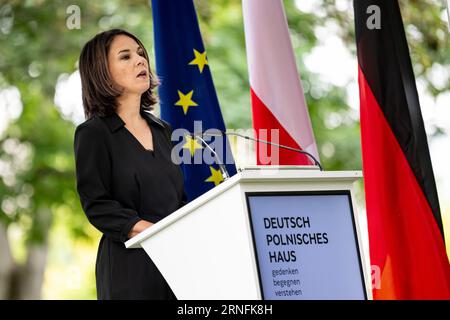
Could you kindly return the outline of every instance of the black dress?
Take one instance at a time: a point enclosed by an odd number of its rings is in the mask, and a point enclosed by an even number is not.
[[[107,117],[93,117],[78,126],[75,133],[74,147],[76,164],[77,189],[83,209],[91,223],[103,233],[98,250],[96,266],[97,299],[175,299],[174,294],[154,264],[143,249],[126,249],[124,243],[132,227],[141,219],[155,223],[181,207],[185,202],[182,170],[171,161],[172,143],[170,139],[171,130],[168,124],[147,112],[140,112],[150,127],[153,138],[153,150],[148,150],[125,128],[125,124],[117,114]]]

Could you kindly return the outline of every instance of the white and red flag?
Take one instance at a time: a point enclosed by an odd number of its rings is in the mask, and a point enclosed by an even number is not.
[[[242,1],[251,98],[252,106],[253,124],[257,138],[274,142],[294,148],[305,150],[319,160],[317,148],[301,82],[297,69],[282,0],[244,0]],[[257,164],[286,165],[310,165],[314,164],[308,156],[286,149],[276,149],[278,159],[268,152],[270,163],[265,160],[261,148],[267,149],[267,145],[257,144]],[[274,137],[274,133],[278,132],[278,137]]]

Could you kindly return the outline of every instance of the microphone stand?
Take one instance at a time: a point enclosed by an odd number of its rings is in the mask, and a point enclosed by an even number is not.
[[[205,146],[213,153],[222,175],[224,181],[228,179],[230,177],[225,165],[223,164],[217,154],[209,145],[200,135],[194,134],[193,133],[193,137],[196,138],[200,139]]]
[[[319,167],[320,171],[323,171],[323,168],[320,163],[313,155],[308,152],[303,150],[282,145],[268,141],[263,140],[249,137],[249,136],[244,135],[237,133],[231,132],[227,132],[219,130],[220,134],[207,133],[203,133],[203,135],[209,136],[213,136],[232,135],[237,136],[250,140],[257,142],[265,143],[265,144],[277,146],[277,147],[297,152],[303,154],[307,155],[309,157],[313,160],[315,165]]]

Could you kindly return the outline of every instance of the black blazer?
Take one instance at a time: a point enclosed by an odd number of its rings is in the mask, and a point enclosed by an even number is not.
[[[103,233],[97,258],[96,272],[98,297],[102,299],[117,298],[164,298],[168,294],[164,290],[164,281],[144,251],[136,254],[136,250],[125,249],[124,244],[132,227],[141,219],[155,223],[181,207],[185,202],[182,171],[179,166],[174,164],[171,160],[172,143],[170,139],[171,130],[169,125],[148,112],[142,112],[153,134],[153,150],[146,150],[140,142],[125,128],[125,124],[117,114],[107,117],[95,116],[76,127],[74,143],[76,166],[77,189],[83,209],[92,225]]]
[[[109,238],[123,242],[127,240],[127,236],[132,226],[142,218],[155,223],[180,207],[183,202],[183,177],[179,166],[172,163],[170,156],[172,145],[170,138],[171,131],[169,125],[147,112],[142,112],[152,131],[154,147],[153,151],[145,149],[135,137],[125,128],[125,124],[118,115],[102,118],[95,116],[78,126],[75,133],[75,148],[77,188],[84,211],[92,224]]]

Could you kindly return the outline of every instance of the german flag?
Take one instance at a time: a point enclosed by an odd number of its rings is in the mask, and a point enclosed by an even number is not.
[[[368,223],[371,263],[374,288],[373,293],[375,299],[450,299],[450,265],[446,254],[440,210],[428,146],[410,57],[399,6],[397,0],[354,0],[355,24],[357,50],[359,70],[360,111],[363,165]]]

